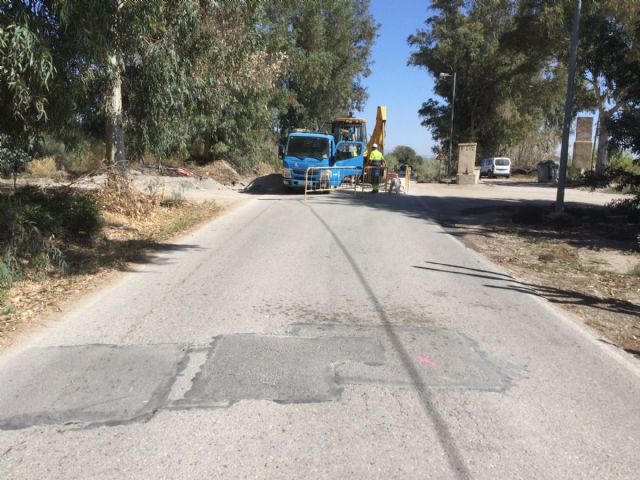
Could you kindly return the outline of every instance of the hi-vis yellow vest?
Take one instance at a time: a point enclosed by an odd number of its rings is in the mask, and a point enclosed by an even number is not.
[[[379,150],[375,149],[369,154],[369,161],[380,161],[384,160],[384,158],[383,154]]]

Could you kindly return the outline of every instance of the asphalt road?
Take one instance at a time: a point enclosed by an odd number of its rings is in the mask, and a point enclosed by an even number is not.
[[[599,341],[597,337],[538,298],[533,291],[469,249],[431,219],[435,213],[426,197],[337,193],[304,200],[298,195],[251,195],[245,205],[153,255],[109,287],[87,298],[67,315],[0,356],[0,479],[197,479],[208,478],[499,479],[639,478],[640,462],[640,368],[635,360]]]

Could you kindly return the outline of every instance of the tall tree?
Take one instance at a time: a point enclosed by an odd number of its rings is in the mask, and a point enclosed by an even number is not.
[[[609,128],[613,119],[633,102],[632,90],[640,80],[640,70],[638,41],[640,37],[638,1],[632,0],[584,0],[583,6],[578,54],[578,100],[576,110],[592,110],[598,113],[600,127],[599,131],[596,169],[598,174],[604,173],[608,163],[607,159],[610,133]],[[567,58],[572,0],[521,0],[519,4],[516,21],[517,26],[516,35],[521,39],[528,38],[528,43],[521,42],[521,50],[528,55],[543,59],[549,66],[567,63]]]
[[[317,128],[323,123],[338,115],[361,108],[366,98],[366,92],[361,83],[362,78],[369,74],[371,48],[376,35],[377,26],[369,11],[370,0],[308,0],[296,1],[272,2],[269,16],[273,33],[272,42],[286,51],[289,61],[283,85],[283,112],[280,116],[282,129],[298,127]]]
[[[276,126],[285,122],[293,126],[315,125],[362,103],[366,95],[360,81],[367,73],[375,26],[368,10],[370,0],[312,0],[275,2],[270,0],[180,0],[175,2],[124,0],[43,0],[36,2],[0,0],[3,15],[0,22],[1,73],[5,77],[16,70],[14,52],[29,70],[29,102],[16,103],[5,111],[37,113],[28,124],[35,125],[48,115],[47,129],[54,137],[72,141],[74,136],[101,138],[106,142],[106,159],[115,159],[124,172],[127,156],[138,159],[149,152],[159,158],[174,154],[185,155],[195,140],[201,157],[226,157],[245,170],[261,160]],[[2,105],[24,97],[17,94],[23,83],[7,80],[0,87]],[[25,25],[31,36],[27,46],[23,40],[13,41],[16,25]],[[43,62],[37,76],[34,56]],[[16,128],[17,122],[7,121],[2,128]]]
[[[452,90],[451,77],[439,78],[440,73],[457,73],[455,111],[454,140],[478,142],[480,154],[498,154],[527,137],[530,131],[540,129],[546,124],[558,122],[560,111],[558,107],[563,66],[548,66],[545,70],[540,61],[512,48],[507,36],[514,30],[514,2],[507,0],[491,0],[468,2],[457,0],[440,0],[432,2],[431,7],[435,14],[427,19],[426,28],[409,37],[409,44],[416,49],[408,60],[410,64],[424,68],[436,78],[435,93],[448,100],[448,105],[431,98],[419,109],[424,123],[444,145],[449,136]]]
[[[408,146],[404,146],[400,145],[400,146],[395,147],[391,154],[397,159],[399,164],[408,164],[414,167],[418,166],[422,164],[424,160],[421,156],[416,153],[414,149]]]
[[[47,105],[50,81],[55,71],[47,38],[51,34],[49,22],[50,13],[44,4],[36,2],[14,2],[0,1],[0,111],[0,168],[3,172],[16,174],[21,167],[30,157],[35,141],[46,125],[47,117]]]

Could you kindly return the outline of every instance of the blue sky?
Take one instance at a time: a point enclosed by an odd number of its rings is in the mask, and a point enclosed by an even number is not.
[[[431,156],[431,148],[434,143],[430,131],[420,125],[420,119],[417,112],[424,101],[434,95],[433,90],[434,79],[423,69],[406,65],[411,51],[406,39],[418,29],[423,27],[428,14],[428,2],[424,0],[372,0],[371,11],[376,21],[380,24],[379,35],[373,48],[372,61],[372,74],[362,82],[368,88],[369,97],[364,112],[358,113],[368,119],[368,129],[370,133],[375,123],[376,109],[378,105],[387,105],[387,133],[385,149],[389,153],[396,145],[408,145],[420,154]]]

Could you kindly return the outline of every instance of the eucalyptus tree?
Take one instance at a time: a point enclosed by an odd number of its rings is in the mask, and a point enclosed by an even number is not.
[[[408,64],[424,68],[436,78],[435,93],[448,101],[443,103],[433,98],[426,100],[419,111],[423,125],[431,129],[442,144],[449,136],[452,89],[451,76],[440,77],[439,73],[457,74],[454,135],[454,140],[478,142],[480,154],[497,154],[527,138],[531,131],[542,131],[544,125],[557,123],[560,111],[558,107],[562,72],[561,66],[550,66],[545,70],[539,61],[512,47],[509,38],[514,29],[515,1],[501,0],[465,2],[461,0],[440,0],[431,2],[432,16],[426,20],[425,27],[409,37],[408,42],[414,49]]]
[[[576,111],[583,110],[597,111],[599,119],[599,131],[596,164],[596,172],[601,175],[606,170],[608,163],[607,157],[609,148],[610,129],[616,119],[637,100],[637,86],[640,82],[640,48],[638,44],[640,37],[640,10],[637,0],[583,0],[578,57],[578,100]],[[544,59],[549,66],[566,64],[567,60],[571,12],[574,0],[523,0],[519,2],[516,18],[517,28],[515,34],[519,39],[522,52],[529,56]]]
[[[640,24],[638,14],[640,6],[636,1],[634,9],[625,9],[624,2],[594,2],[588,2],[584,22],[581,56],[582,76],[588,83],[595,98],[594,106],[598,114],[599,127],[596,164],[596,173],[603,175],[608,165],[610,126],[612,120],[627,108],[640,100],[638,96],[640,81]]]
[[[87,104],[84,113],[87,119],[103,116],[109,153],[115,152],[118,165],[124,166],[124,131],[128,139],[127,151],[139,158],[148,152],[159,158],[172,154],[186,155],[194,137],[204,140],[203,156],[228,155],[241,168],[248,168],[247,159],[271,129],[275,119],[269,107],[284,57],[281,53],[267,51],[261,26],[264,16],[265,0],[181,0],[176,2],[109,0],[87,16],[91,0],[67,0],[59,14],[65,26],[66,46],[74,60],[67,71],[82,99],[97,98],[102,106]],[[90,28],[98,22],[99,28]]]
[[[10,2],[3,0],[0,4],[0,111],[0,170],[5,174],[16,174],[29,159],[36,139],[47,123],[47,106],[50,83],[55,70],[47,38],[51,34],[50,21],[50,13],[44,5],[37,3]]]
[[[280,125],[282,129],[299,127],[316,128],[334,117],[362,107],[367,96],[361,79],[369,75],[371,51],[378,27],[369,11],[370,0],[286,0],[279,2],[271,2],[269,9],[269,29],[271,46],[286,53],[288,61],[282,85],[280,109]]]
[[[288,118],[292,124],[317,123],[361,105],[366,95],[360,81],[367,72],[375,26],[368,12],[369,0],[312,0],[275,2],[271,0],[181,0],[173,2],[158,0],[59,0],[17,1],[0,0],[0,69],[0,102],[11,115],[0,119],[1,133],[45,128],[55,138],[71,141],[74,136],[91,136],[105,140],[107,160],[116,162],[124,174],[127,157],[140,158],[149,153],[159,158],[172,154],[185,155],[196,139],[203,145],[199,153],[206,158],[225,157],[244,170],[259,162],[280,119]]]
[[[180,54],[178,40],[189,39],[190,27],[196,23],[199,2],[187,0],[177,2],[121,0],[107,0],[98,2],[91,0],[51,1],[57,8],[60,26],[60,51],[64,58],[66,82],[72,87],[71,94],[76,96],[76,106],[85,108],[72,113],[82,126],[89,125],[97,119],[104,127],[107,160],[116,162],[122,172],[126,171],[125,131],[130,134],[138,148],[161,138],[159,149],[164,147],[163,142],[172,142],[167,132],[175,132],[185,107],[184,96],[188,95],[189,77],[187,70],[188,64]],[[140,112],[136,107],[136,101],[143,93],[149,109],[136,117]],[[150,110],[154,115],[150,129],[142,120],[146,120]],[[171,128],[166,128],[167,117],[173,119]]]

